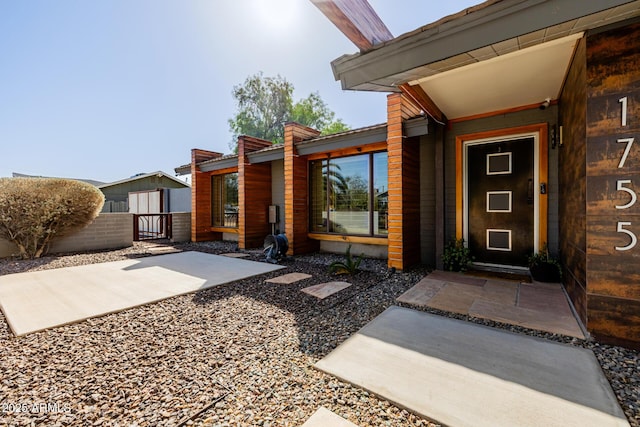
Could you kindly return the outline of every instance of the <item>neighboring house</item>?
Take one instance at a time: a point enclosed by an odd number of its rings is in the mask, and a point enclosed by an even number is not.
[[[640,347],[640,206],[637,195],[640,177],[640,1],[518,0],[488,1],[395,38],[371,24],[380,19],[367,7],[341,11],[339,1],[325,0],[333,6],[320,9],[361,49],[359,53],[340,57],[331,64],[344,89],[388,92],[386,123],[329,136],[295,123],[286,123],[284,144],[277,145],[251,137],[239,137],[237,156],[193,149],[191,163],[175,170],[192,176],[192,241],[235,238],[241,248],[257,247],[271,231],[268,213],[270,205],[280,206],[279,230],[286,233],[292,254],[320,250],[342,251],[351,243],[360,251],[388,258],[388,266],[403,269],[420,262],[442,268],[441,256],[448,241],[464,238],[480,266],[525,271],[528,255],[546,246],[562,260],[564,285],[583,324],[601,341]],[[237,222],[227,221],[227,211],[237,209]]]
[[[135,175],[129,178],[109,183],[105,183],[97,186],[105,196],[105,204],[102,212],[121,212],[144,213],[171,212],[187,212],[191,210],[190,191],[190,186],[185,182],[161,171],[149,173],[143,173]],[[129,200],[134,200],[133,211],[129,205]]]
[[[105,202],[102,213],[117,212],[145,213],[174,212],[191,212],[191,190],[189,184],[162,171],[157,171],[150,173],[141,173],[128,178],[109,183],[88,179],[81,179],[69,178],[84,182],[95,186],[102,191],[105,196]],[[43,176],[29,175],[13,172],[12,177],[41,178]],[[134,206],[130,208],[130,202]]]

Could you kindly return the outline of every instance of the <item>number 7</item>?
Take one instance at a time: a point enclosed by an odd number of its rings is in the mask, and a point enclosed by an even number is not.
[[[634,141],[634,138],[622,138],[617,140],[618,143],[625,143],[627,144],[619,163],[618,168],[622,168],[623,167],[628,156],[632,145]]]

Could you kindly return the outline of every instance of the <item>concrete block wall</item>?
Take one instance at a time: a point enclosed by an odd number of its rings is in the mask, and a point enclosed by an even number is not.
[[[172,242],[189,242],[191,239],[191,212],[172,212]]]
[[[101,213],[89,226],[71,235],[62,237],[53,241],[49,253],[75,252],[106,249],[116,249],[131,246],[133,243],[133,219],[132,214],[126,213]],[[0,257],[6,257],[18,254],[18,249],[10,242],[4,240],[0,240]]]
[[[133,216],[129,213],[103,213],[98,216],[89,226],[71,235],[63,237],[54,241],[48,253],[71,252],[120,248],[132,246],[133,242]]]

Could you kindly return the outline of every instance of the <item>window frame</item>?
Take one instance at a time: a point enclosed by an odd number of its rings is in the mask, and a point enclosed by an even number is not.
[[[239,176],[238,172],[232,170],[222,173],[212,174],[210,179],[211,193],[211,214],[210,219],[212,228],[217,228],[231,230],[237,230],[239,226],[239,187],[238,189]],[[227,203],[226,180],[229,175],[236,175],[236,209],[237,207],[235,225],[225,225],[225,218],[227,214],[225,211],[225,206]],[[217,225],[216,220],[217,214],[221,219],[221,223]],[[217,212],[217,205],[221,210],[221,212]],[[225,188],[221,191],[221,187]]]
[[[310,159],[307,164],[309,180],[308,184],[309,194],[309,210],[310,210],[308,227],[309,233],[318,236],[350,236],[366,238],[388,239],[388,225],[385,233],[375,233],[375,212],[381,212],[374,210],[375,200],[375,155],[382,153],[386,155],[387,164],[386,173],[386,192],[388,193],[389,182],[388,173],[388,154],[387,150],[371,150],[373,151],[359,152],[347,155],[333,156],[330,154],[321,157]],[[314,195],[313,188],[318,185],[313,182],[312,165],[315,162],[321,162],[322,168],[332,160],[350,158],[348,157],[366,156],[368,164],[368,192],[367,215],[369,232],[365,234],[359,233],[344,233],[333,231],[329,231],[329,225],[327,224],[326,231],[318,231],[313,229],[313,221],[314,217],[312,212],[314,201]],[[326,215],[327,221],[330,217],[331,201],[331,195],[329,191],[324,191],[324,211],[320,211]],[[323,180],[328,178],[328,174],[321,174]],[[388,216],[388,201],[385,214]]]

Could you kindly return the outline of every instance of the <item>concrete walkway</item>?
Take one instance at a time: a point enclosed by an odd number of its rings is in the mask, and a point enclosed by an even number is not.
[[[183,252],[136,259],[0,276],[0,306],[13,332],[18,336],[114,312],[183,294],[188,293],[280,269],[285,267],[271,264],[237,259],[198,252]]]
[[[451,427],[464,426],[486,427],[509,426],[578,426],[582,427],[625,426],[629,425],[593,353],[588,350],[400,307],[390,307],[314,366],[319,369],[377,394],[420,415]]]

